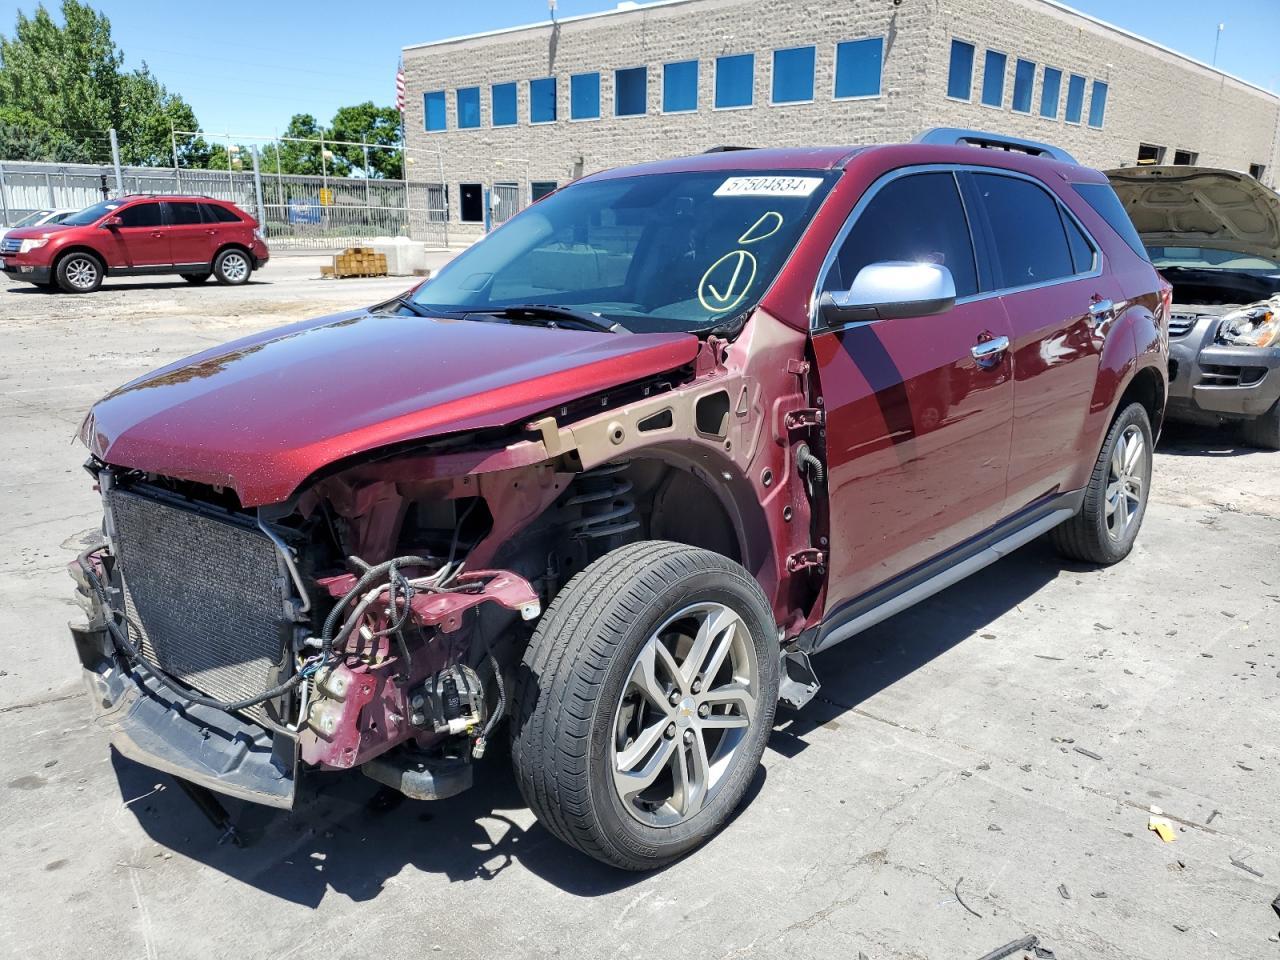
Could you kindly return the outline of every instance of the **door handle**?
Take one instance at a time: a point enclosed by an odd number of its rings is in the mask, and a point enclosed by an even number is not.
[[[1113,301],[1109,299],[1094,299],[1089,306],[1089,313],[1096,326],[1114,318],[1115,310]]]
[[[164,234],[161,232],[153,232],[151,235],[152,238],[163,238]]]
[[[980,366],[987,367],[993,366],[999,359],[1001,355],[1007,351],[1010,341],[1004,335],[979,342],[971,348],[971,354]]]

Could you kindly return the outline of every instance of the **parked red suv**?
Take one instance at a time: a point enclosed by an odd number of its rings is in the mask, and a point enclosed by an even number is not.
[[[105,539],[72,565],[90,619],[72,629],[99,721],[121,753],[208,789],[274,806],[291,807],[301,771],[358,770],[415,798],[441,798],[466,788],[500,721],[509,720],[516,780],[549,831],[592,856],[627,869],[651,868],[680,856],[721,828],[754,777],[779,701],[800,708],[819,688],[810,658],[1048,532],[1069,558],[1107,565],[1128,555],[1143,519],[1166,390],[1168,286],[1158,278],[1106,178],[1048,147],[952,130],[906,145],[720,152],[604,172],[574,183],[521,212],[413,292],[365,311],[309,321],[211,349],[123,386],[93,407],[81,429],[105,509]]]
[[[131,276],[149,274],[178,274],[191,283],[202,283],[213,275],[219,283],[234,285],[247,282],[252,272],[265,264],[270,254],[257,222],[230,202],[204,197],[180,196],[130,196],[102,201],[72,215],[59,224],[11,230],[0,241],[0,268],[9,278],[78,294],[98,290],[105,276]]]

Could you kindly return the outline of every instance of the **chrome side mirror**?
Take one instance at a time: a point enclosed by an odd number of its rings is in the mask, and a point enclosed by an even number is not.
[[[944,265],[922,262],[884,261],[867,265],[859,271],[849,291],[824,292],[819,299],[819,313],[825,325],[836,326],[851,322],[938,314],[950,310],[957,300],[953,275]]]

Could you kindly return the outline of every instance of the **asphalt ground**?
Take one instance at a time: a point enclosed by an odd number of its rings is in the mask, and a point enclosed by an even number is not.
[[[1152,501],[1133,556],[1107,571],[1061,562],[1042,541],[815,660],[824,688],[802,713],[782,713],[747,803],[720,837],[676,865],[651,875],[618,874],[564,847],[539,826],[521,802],[501,749],[491,750],[470,793],[434,804],[404,800],[357,775],[327,778],[292,814],[228,803],[247,844],[226,845],[172,779],[115,755],[90,721],[65,623],[77,615],[65,567],[100,520],[75,433],[86,408],[107,390],[151,368],[248,332],[383,299],[409,286],[407,279],[320,281],[318,258],[279,258],[242,289],[156,280],[111,282],[98,294],[73,298],[0,283],[0,852],[0,955],[26,958],[317,957],[397,956],[516,957],[971,958],[1032,933],[1059,958],[1259,958],[1278,954],[1280,858],[1276,721],[1280,671],[1280,454],[1240,449],[1224,431],[1171,428],[1157,451]],[[1174,823],[1176,840],[1166,843],[1147,828],[1152,804]]]

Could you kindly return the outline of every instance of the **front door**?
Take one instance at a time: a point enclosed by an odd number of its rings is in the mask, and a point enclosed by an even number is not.
[[[161,202],[157,201],[143,201],[120,209],[116,214],[121,222],[119,226],[111,228],[112,238],[110,258],[112,267],[137,268],[159,267],[171,265],[172,261],[168,231],[163,222]]]
[[[877,261],[928,261],[949,267],[962,302],[943,314],[855,323],[814,332],[813,347],[826,415],[826,450],[830,507],[830,554],[826,617],[831,618],[842,605],[992,526],[1002,518],[1010,453],[1013,401],[1010,354],[998,348],[1010,335],[1009,323],[999,297],[965,300],[979,292],[979,274],[971,233],[955,177],[949,170],[903,175],[884,184],[857,217],[821,285],[826,290],[846,289],[862,267]]]

